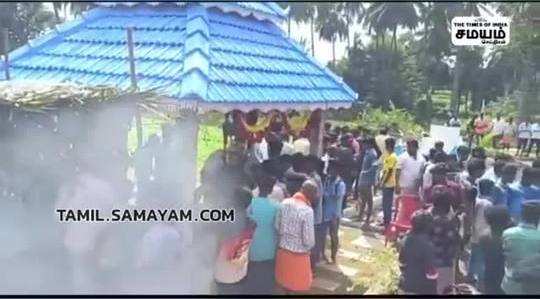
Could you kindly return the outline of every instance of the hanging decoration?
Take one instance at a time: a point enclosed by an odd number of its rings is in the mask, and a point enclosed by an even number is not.
[[[236,110],[228,117],[229,121],[226,121],[224,125],[227,129],[229,135],[234,131],[234,135],[251,143],[260,142],[266,133],[266,132],[271,131],[297,136],[310,127],[312,115],[311,111],[292,111],[288,113],[277,111],[272,111],[264,113],[258,110],[254,110],[247,113]]]

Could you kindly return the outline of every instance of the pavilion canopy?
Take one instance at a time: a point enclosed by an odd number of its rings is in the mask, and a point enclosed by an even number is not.
[[[10,71],[12,80],[28,80],[52,83],[70,82],[90,86],[107,85],[126,90],[131,85],[130,81],[126,40],[126,27],[134,27],[135,63],[138,86],[141,90],[157,90],[172,99],[205,110],[215,109],[220,111],[262,109],[305,109],[349,107],[358,97],[342,80],[307,54],[303,48],[287,37],[278,25],[287,15],[276,3],[235,2],[165,3],[140,3],[118,2],[100,4],[79,19],[64,24],[10,53]],[[0,78],[4,79],[2,70]]]

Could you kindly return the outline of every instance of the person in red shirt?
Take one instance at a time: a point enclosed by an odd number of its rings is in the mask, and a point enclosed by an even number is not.
[[[463,210],[463,191],[460,185],[453,181],[447,179],[448,168],[445,163],[438,163],[431,169],[432,179],[432,185],[424,190],[423,199],[426,204],[433,204],[433,191],[435,188],[439,188],[443,186],[449,194],[451,206],[454,212],[459,212]]]

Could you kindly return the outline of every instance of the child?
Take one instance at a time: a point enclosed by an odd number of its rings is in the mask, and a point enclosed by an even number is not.
[[[434,261],[435,249],[430,241],[429,235],[433,221],[431,214],[423,210],[419,210],[413,214],[411,221],[412,228],[405,238],[404,243],[399,255],[401,274],[399,285],[400,291],[405,294],[436,294],[436,283],[437,275],[434,265]]]

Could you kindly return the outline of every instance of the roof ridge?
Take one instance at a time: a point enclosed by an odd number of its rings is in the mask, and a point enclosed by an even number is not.
[[[208,22],[208,17],[206,8],[198,4],[191,4],[186,7],[187,22],[186,23],[186,36],[183,51],[184,60],[182,74],[180,98],[184,99],[189,98],[195,98],[203,100],[207,98],[210,64],[210,36]]]

